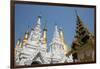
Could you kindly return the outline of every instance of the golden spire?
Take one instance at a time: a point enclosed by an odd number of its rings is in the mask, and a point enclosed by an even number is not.
[[[16,45],[16,48],[18,48],[20,44],[21,40],[19,38]]]
[[[23,44],[27,44],[26,43],[29,37],[29,32],[28,31],[26,32],[25,33],[23,41]]]
[[[23,46],[21,41],[19,47],[22,48]]]
[[[46,31],[47,33],[46,22],[43,29],[43,35],[42,36],[43,40],[42,43],[43,43],[45,48],[46,48],[46,44],[47,40]]]
[[[60,27],[60,32],[61,42],[64,42],[64,35],[62,29]]]
[[[65,44],[64,35],[62,29],[60,27],[60,34],[61,42],[63,46],[64,50],[64,54],[66,55],[69,51],[69,49],[66,43]]]
[[[21,39],[18,39],[16,46],[16,48],[18,48],[22,47],[22,44]]]

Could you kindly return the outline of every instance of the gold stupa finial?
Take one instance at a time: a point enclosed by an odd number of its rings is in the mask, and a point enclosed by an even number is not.
[[[23,41],[23,45],[26,44],[27,41],[29,37],[29,32],[27,31],[26,30]]]
[[[16,48],[21,48],[22,46],[22,44],[21,39],[18,39],[16,46]]]
[[[66,43],[65,44],[64,36],[62,28],[60,28],[60,34],[61,42],[63,46],[64,50],[64,54],[66,55],[69,51],[69,49]]]
[[[47,31],[46,22],[45,22],[43,30],[42,39],[42,43],[43,43],[45,48],[46,48],[47,38],[46,34],[47,36]]]
[[[16,44],[16,48],[18,48],[20,44],[21,40],[19,38]]]

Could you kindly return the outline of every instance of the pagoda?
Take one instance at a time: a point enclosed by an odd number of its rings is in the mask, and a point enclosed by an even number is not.
[[[95,50],[94,52],[95,47],[93,46],[95,46],[94,43],[94,36],[89,30],[86,26],[85,27],[81,19],[77,13],[77,11],[75,11],[76,13],[75,12],[76,16],[76,33],[74,39],[72,43],[72,50],[74,51],[73,54],[73,61],[76,62],[90,62],[94,61]]]
[[[70,51],[68,50],[70,50],[65,42],[64,37],[64,35],[62,29],[59,29],[56,24],[55,27],[54,35],[51,42],[49,43],[51,44],[48,44],[50,48],[50,49],[51,50],[47,51],[48,50],[47,43],[47,31],[46,22],[44,25],[43,29],[41,29],[41,18],[43,17],[39,16],[38,15],[36,25],[32,27],[31,31],[29,32],[30,31],[25,32],[24,38],[21,40],[22,39],[18,40],[18,41],[15,48],[15,57],[16,57],[15,59],[16,65],[27,65],[42,64],[52,64],[59,63],[72,62],[72,57],[68,56],[65,55]]]

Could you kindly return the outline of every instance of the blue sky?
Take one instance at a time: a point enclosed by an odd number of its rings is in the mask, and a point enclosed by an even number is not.
[[[75,34],[76,22],[76,18],[75,9],[76,9],[78,14],[81,18],[84,24],[85,25],[89,28],[90,32],[94,32],[94,8],[83,8],[75,7],[55,6],[40,5],[24,4],[16,4],[15,7],[15,45],[16,43],[19,38],[23,39],[24,35],[24,33],[28,30],[30,31],[33,26],[34,25],[35,25],[37,20],[37,16],[41,15],[42,16],[41,23],[41,25],[42,23],[41,28],[43,28],[45,21],[47,24],[47,30],[48,28],[47,35],[47,42],[50,43],[51,39],[52,39],[54,31],[54,25],[57,24],[60,28],[61,26],[64,32],[64,35],[65,41],[68,45],[70,47],[73,40]]]

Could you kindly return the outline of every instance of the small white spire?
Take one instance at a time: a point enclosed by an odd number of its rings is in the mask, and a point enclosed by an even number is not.
[[[54,30],[53,37],[49,45],[53,45],[51,44],[56,43],[61,40],[60,39],[59,31],[57,25],[55,25]]]
[[[58,27],[59,26],[55,25],[55,29],[53,39],[52,41],[55,42],[60,40],[60,37]]]
[[[41,22],[40,23],[41,17],[42,16],[38,16],[37,23],[39,26]]]

